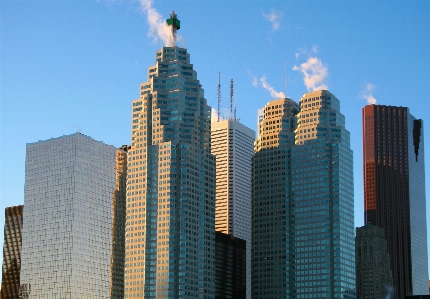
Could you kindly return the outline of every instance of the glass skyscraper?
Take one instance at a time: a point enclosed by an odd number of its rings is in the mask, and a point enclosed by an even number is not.
[[[287,98],[271,101],[265,106],[259,128],[259,134],[255,144],[255,154],[253,160],[252,246],[252,282],[253,298],[354,298],[355,278],[355,266],[352,152],[350,148],[349,133],[345,128],[344,117],[340,112],[339,100],[329,92],[324,90],[305,94],[300,100],[299,105]]]
[[[363,108],[363,158],[365,217],[366,224],[372,224],[383,228],[387,238],[395,291],[394,298],[404,298],[408,295],[423,295],[428,293],[428,271],[425,188],[424,157],[424,130],[423,121],[411,115],[408,108],[382,105],[368,105]]]
[[[206,102],[203,90],[186,49],[175,47],[164,47],[155,53],[155,65],[148,68],[148,81],[140,84],[140,97],[132,102],[132,142],[128,160],[126,241],[125,298],[214,298],[215,220],[215,159],[211,152],[210,137],[211,111]]]
[[[122,271],[111,267],[118,259],[114,254],[125,256],[119,240],[116,246],[112,246],[114,222],[120,225],[120,219],[113,220],[113,215],[119,218],[121,214],[114,211],[120,200],[125,200],[124,167],[121,167],[121,160],[125,162],[125,152],[112,146],[102,143],[80,133],[27,144],[24,202],[25,208],[22,242],[20,292],[20,298],[64,298],[68,299],[89,298],[122,298],[121,289]],[[117,282],[111,295],[111,279]]]
[[[22,235],[23,215],[23,211],[24,205],[8,207],[5,210],[4,240],[3,251],[2,280],[1,284],[0,297],[2,299],[17,299],[19,294],[20,278],[21,254]]]

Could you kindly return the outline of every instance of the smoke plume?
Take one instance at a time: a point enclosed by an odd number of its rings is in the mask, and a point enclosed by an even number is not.
[[[265,75],[262,75],[264,76],[260,78],[260,81],[262,85],[262,87],[269,91],[271,96],[274,98],[285,98],[285,94],[282,92],[278,92],[270,85],[267,82]]]
[[[328,85],[325,84],[324,81],[328,75],[328,70],[327,66],[322,63],[318,58],[314,57],[309,57],[307,61],[303,63],[299,66],[293,66],[293,70],[301,71],[303,73],[304,77],[303,81],[308,91],[324,90],[328,89]]]
[[[361,92],[360,94],[361,98],[362,98],[366,100],[368,104],[376,104],[377,101],[376,100],[373,96],[373,92],[376,90],[376,86],[374,84],[368,83],[367,83],[364,88]]]
[[[170,47],[175,45],[175,41],[172,35],[171,29],[166,23],[165,18],[163,18],[153,6],[153,0],[141,0],[140,3],[141,10],[147,15],[147,19],[149,26],[148,36],[152,38],[155,42],[160,39],[163,41],[164,45]],[[177,40],[181,39],[181,35],[177,35]]]

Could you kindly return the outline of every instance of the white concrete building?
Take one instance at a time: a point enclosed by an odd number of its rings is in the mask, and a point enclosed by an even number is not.
[[[211,123],[211,138],[212,152],[216,157],[216,211],[215,216],[216,230],[246,240],[247,252],[246,251],[247,271],[247,298],[251,298],[251,199],[251,160],[254,153],[253,149],[255,137],[255,132],[242,124],[235,120],[223,120]]]

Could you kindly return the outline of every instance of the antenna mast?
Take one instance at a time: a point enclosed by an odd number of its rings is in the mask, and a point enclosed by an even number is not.
[[[236,107],[237,109],[236,104],[236,93],[234,96],[234,119],[235,121],[239,119],[236,118]]]
[[[217,120],[219,123],[220,119],[220,114],[221,98],[221,92],[220,77],[220,73],[219,71],[218,82],[217,94],[218,96],[218,118]]]
[[[287,97],[286,92],[286,60],[284,60],[284,94],[285,98]]]
[[[172,41],[173,45],[171,46],[176,46],[176,33],[180,28],[180,21],[181,20],[177,19],[177,15],[173,10],[171,14],[170,13],[170,18],[166,20],[168,26],[171,26],[172,34]]]
[[[233,117],[233,79],[230,79],[230,119],[234,118]]]

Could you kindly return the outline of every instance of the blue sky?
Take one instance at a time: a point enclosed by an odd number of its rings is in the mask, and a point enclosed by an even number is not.
[[[166,19],[174,9],[181,21],[179,46],[187,48],[209,105],[216,107],[218,72],[221,72],[223,107],[228,108],[229,80],[234,79],[237,104],[237,115],[244,124],[255,130],[257,122],[257,110],[284,90],[284,60],[287,67],[287,96],[298,101],[303,94],[315,87],[325,85],[341,102],[341,111],[346,117],[346,127],[351,133],[351,147],[354,152],[355,214],[356,227],[363,225],[363,208],[361,108],[367,104],[366,98],[384,105],[407,106],[415,117],[424,119],[424,132],[430,132],[428,116],[430,109],[429,89],[430,85],[430,1],[216,1],[204,0],[200,1],[155,1],[151,6]],[[8,206],[24,204],[25,144],[80,131],[93,138],[115,146],[130,144],[131,101],[139,97],[139,83],[147,81],[147,68],[155,64],[155,53],[164,43],[150,36],[147,15],[138,1],[101,1],[0,1],[0,210]],[[430,163],[430,145],[428,137],[425,142],[427,164]],[[426,170],[426,190],[430,191],[430,166]],[[427,199],[427,218],[430,219],[430,205]],[[305,85],[304,74],[309,74],[309,82]],[[0,232],[0,246],[3,241],[3,228]],[[4,214],[0,213],[1,227],[4,222]]]

